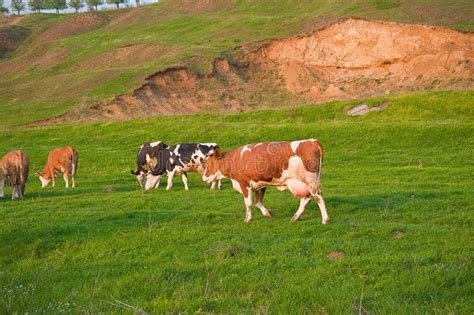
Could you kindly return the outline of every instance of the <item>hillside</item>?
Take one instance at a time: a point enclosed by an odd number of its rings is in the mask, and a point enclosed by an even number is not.
[[[3,112],[1,126],[26,124],[38,121],[49,122],[96,119],[119,119],[160,114],[179,114],[203,111],[233,111],[324,102],[333,99],[361,97],[416,90],[472,88],[472,34],[453,33],[459,40],[450,49],[442,40],[433,58],[452,56],[444,70],[439,68],[422,77],[418,75],[433,63],[428,59],[423,60],[426,66],[407,65],[419,69],[403,76],[403,70],[392,78],[379,77],[368,83],[356,76],[348,79],[343,72],[336,77],[350,83],[332,87],[329,82],[335,79],[304,64],[297,70],[307,74],[303,81],[312,82],[311,86],[301,86],[292,74],[282,68],[267,67],[267,61],[255,57],[262,47],[278,46],[279,39],[292,41],[302,36],[318,36],[318,30],[349,16],[406,23],[417,23],[453,28],[464,31],[473,30],[473,8],[470,1],[396,1],[367,0],[353,1],[349,5],[336,1],[216,1],[164,0],[158,4],[136,9],[76,15],[36,15],[0,21],[1,29],[16,27],[30,36],[8,36],[6,57],[0,59],[0,108]],[[383,67],[399,68],[406,61],[398,56],[391,56],[386,60],[381,60]],[[432,33],[453,32],[426,28],[425,42],[429,43]],[[407,60],[420,55],[407,55]],[[400,29],[407,26],[394,26]]]

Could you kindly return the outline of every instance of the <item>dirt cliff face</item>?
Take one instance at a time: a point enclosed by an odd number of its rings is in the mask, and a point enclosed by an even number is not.
[[[446,88],[466,88],[473,87],[474,38],[472,33],[467,34],[447,29],[441,29],[423,26],[351,19],[332,24],[309,35],[273,41],[256,52],[246,57],[250,62],[258,63],[267,69],[276,69],[284,77],[286,89],[292,93],[303,96],[318,102],[336,99],[344,99],[378,95],[390,92],[394,92]]]
[[[356,98],[382,95],[387,93],[436,89],[453,89],[474,88],[474,33],[463,33],[447,29],[354,19],[348,19],[327,26],[310,34],[298,37],[274,40],[253,52],[248,53],[238,60],[214,59],[212,73],[208,75],[199,74],[184,67],[178,67],[162,70],[148,77],[145,84],[130,93],[118,96],[110,102],[80,107],[60,117],[53,118],[50,122],[73,119],[126,119],[157,115],[186,114],[205,111],[222,112],[237,111],[309,103],[318,103],[330,100]]]
[[[85,120],[96,119],[127,119],[158,115],[192,114],[198,112],[232,112],[262,108],[295,104],[302,101],[295,97],[291,97],[285,89],[282,81],[277,82],[275,74],[270,70],[264,72],[256,70],[251,66],[239,63],[231,64],[226,59],[216,58],[213,62],[211,74],[206,75],[200,74],[184,67],[170,68],[156,73],[148,77],[145,84],[131,93],[126,94],[115,97],[111,102],[96,104],[84,107],[79,107],[64,116],[53,118],[53,121],[62,121],[72,117]]]

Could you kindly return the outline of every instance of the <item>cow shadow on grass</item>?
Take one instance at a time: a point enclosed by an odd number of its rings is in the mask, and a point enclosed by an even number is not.
[[[15,200],[15,202],[22,200],[29,200],[39,198],[53,198],[86,195],[107,193],[116,193],[131,192],[135,191],[140,192],[140,188],[136,182],[125,183],[123,182],[97,181],[90,185],[86,183],[78,183],[75,188],[65,188],[63,183],[57,183],[55,188],[49,186],[42,189],[40,183],[27,183],[25,195],[22,199]],[[5,194],[4,201],[11,200],[11,187],[5,187]]]
[[[458,198],[464,194],[460,191],[436,191],[413,192],[392,192],[373,194],[341,196],[343,195],[324,195],[325,204],[332,224],[340,219],[345,219],[362,215],[380,215],[384,216],[399,215],[407,212],[420,211],[420,207],[445,209],[442,207],[448,198]],[[297,211],[299,203],[299,199],[293,198],[290,193],[271,192],[265,196],[264,203],[266,207],[272,210],[275,218],[290,218]],[[306,209],[300,221],[304,221],[310,219],[315,219],[320,220],[320,210],[316,202],[313,199],[306,207]],[[253,220],[269,220],[263,217],[258,209],[253,207]],[[245,207],[242,198],[237,198],[238,211],[243,217]]]
[[[62,180],[57,180],[56,185],[53,189],[50,184],[47,188],[41,188],[40,182],[35,180],[28,181],[26,187],[26,193],[23,198],[15,201],[16,203],[20,200],[29,200],[39,198],[55,198],[75,196],[95,194],[126,193],[135,192],[139,194],[148,193],[152,193],[158,191],[165,191],[166,187],[166,180],[162,181],[161,185],[156,189],[152,189],[148,191],[141,189],[135,178],[124,177],[114,181],[106,180],[90,182],[84,182],[78,181],[75,188],[70,187],[66,189]],[[180,190],[184,191],[184,186],[180,179],[175,178],[172,190]],[[194,182],[190,182],[190,190],[194,188],[199,189],[210,186],[198,181]],[[0,198],[0,202],[5,201],[11,201],[11,187],[7,186],[5,188],[5,198]]]

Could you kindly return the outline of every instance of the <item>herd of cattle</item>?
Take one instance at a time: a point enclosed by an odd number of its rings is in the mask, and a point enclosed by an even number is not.
[[[167,145],[160,141],[142,144],[137,153],[137,170],[130,171],[136,177],[141,188],[147,190],[158,187],[163,176],[168,176],[166,191],[172,188],[174,175],[181,175],[185,189],[188,190],[187,172],[198,172],[206,183],[211,184],[211,189],[215,189],[216,182],[220,190],[222,186],[221,181],[225,177],[231,180],[233,188],[243,195],[246,211],[244,222],[249,222],[252,217],[253,194],[255,198],[255,205],[265,217],[272,217],[272,212],[263,205],[263,199],[267,187],[275,187],[280,191],[288,189],[295,197],[300,198],[300,205],[290,221],[298,220],[313,197],[320,208],[323,224],[327,224],[329,219],[320,187],[320,180],[323,152],[321,144],[314,139],[287,142],[268,142],[245,145],[224,153],[216,143],[199,143]],[[51,180],[54,188],[56,176],[62,172],[66,188],[69,188],[69,175],[72,179],[72,187],[75,188],[75,180],[78,164],[78,152],[71,147],[55,148],[49,153],[47,162],[42,172],[36,173],[45,188]],[[4,185],[7,180],[13,188],[12,199],[21,198],[25,192],[25,184],[28,178],[29,162],[27,155],[20,151],[14,151],[5,155],[0,162],[0,198],[4,198]]]

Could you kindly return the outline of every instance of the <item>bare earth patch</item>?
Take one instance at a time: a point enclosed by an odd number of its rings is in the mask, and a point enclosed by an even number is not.
[[[104,185],[103,191],[106,193],[112,193],[113,191],[113,187],[110,185],[106,185],[105,187]]]
[[[396,239],[400,239],[404,237],[405,235],[405,233],[400,231],[397,231],[393,233],[393,237]]]
[[[357,19],[348,19],[341,22],[331,24],[322,29],[304,36],[273,41],[253,54],[249,55],[247,59],[271,69],[277,69],[285,79],[286,89],[296,94],[319,102],[331,100],[374,96],[393,92],[447,88],[474,88],[473,76],[474,72],[474,36],[470,33],[464,33],[449,29],[444,29],[418,25],[413,25]]]
[[[337,261],[341,259],[345,256],[345,253],[341,252],[333,251],[327,256],[328,259],[333,261]]]

